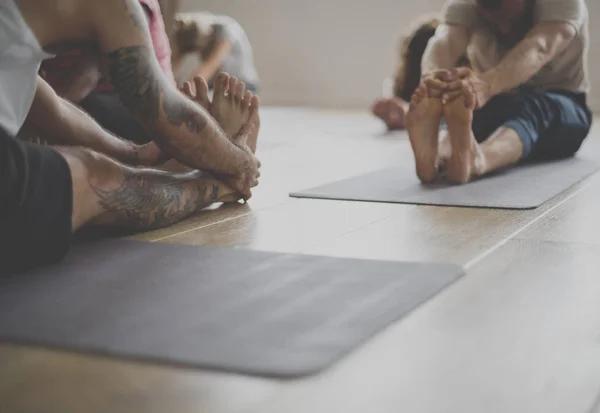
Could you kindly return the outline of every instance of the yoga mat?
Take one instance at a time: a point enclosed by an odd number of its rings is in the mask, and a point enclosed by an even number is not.
[[[466,207],[509,209],[533,209],[573,186],[599,169],[599,164],[587,159],[574,157],[564,160],[533,164],[523,164],[471,182],[464,185],[457,185],[441,182],[425,185],[419,182],[412,167],[403,166],[384,169],[291,194],[292,197],[304,198],[359,201]]]
[[[0,340],[60,348],[126,358],[273,377],[297,377],[316,373],[327,367],[393,322],[403,318],[412,310],[461,277],[464,271],[458,266],[439,264],[387,262],[239,250],[114,240],[76,245],[63,263],[27,273],[0,278]]]

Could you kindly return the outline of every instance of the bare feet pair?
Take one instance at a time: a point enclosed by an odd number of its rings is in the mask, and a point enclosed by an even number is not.
[[[215,77],[213,99],[211,103],[208,96],[208,86],[205,79],[198,77],[194,78],[195,94],[190,83],[185,81],[182,91],[190,98],[203,106],[215,118],[229,139],[234,140],[241,130],[243,126],[250,122],[255,125],[255,132],[245,142],[254,154],[256,152],[258,133],[260,127],[259,106],[259,99],[250,91],[245,91],[245,84],[234,77],[230,77],[227,73],[221,72]]]
[[[417,89],[413,95],[406,118],[406,123],[411,145],[414,153],[417,175],[422,182],[427,183],[433,182],[437,178],[438,172],[441,168],[446,168],[446,178],[453,183],[466,183],[479,174],[483,169],[483,156],[472,132],[473,111],[475,106],[475,97],[469,89],[465,88],[461,96],[450,102],[443,104],[440,93],[429,89],[426,85],[422,84]],[[447,124],[447,130],[443,135],[440,143],[440,127],[442,116]]]
[[[401,130],[405,129],[406,125],[405,117],[408,110],[408,103],[399,98],[395,97],[393,98],[383,98],[376,101],[372,107],[372,113],[383,121],[387,126],[389,130]]]
[[[254,154],[256,151],[258,135],[260,127],[259,106],[259,99],[251,92],[245,90],[245,84],[234,77],[222,72],[215,77],[213,98],[212,103],[208,96],[208,86],[206,80],[200,77],[194,78],[194,89],[189,82],[185,82],[181,90],[189,98],[200,104],[213,116],[228,138],[239,147],[244,148]],[[237,202],[242,196],[230,189],[223,191],[224,195],[223,199],[219,199],[220,202]],[[240,133],[243,129],[251,133]]]

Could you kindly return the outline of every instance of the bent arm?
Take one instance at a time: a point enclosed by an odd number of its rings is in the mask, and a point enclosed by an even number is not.
[[[122,140],[104,130],[91,118],[81,110],[66,100],[58,96],[54,91],[43,79],[38,76],[36,94],[24,126],[24,130],[41,138],[51,144],[70,146],[81,146],[96,150],[122,162],[134,165],[138,164],[139,147],[130,142]]]
[[[211,54],[201,65],[198,69],[194,71],[188,80],[193,80],[196,76],[200,76],[207,80],[212,79],[221,66],[224,60],[231,50],[232,45],[230,40],[224,38],[219,40]]]
[[[168,80],[160,68],[151,44],[148,28],[139,2],[135,0],[104,0],[100,2],[92,2],[90,20],[95,29],[96,37],[105,57],[105,66],[115,90],[124,104],[133,114],[163,152],[196,169],[202,169],[222,174],[235,175],[243,172],[243,168],[248,162],[248,153],[230,141],[215,121],[204,108],[186,98]]]
[[[490,86],[494,95],[511,90],[527,82],[556,56],[564,51],[577,35],[576,30],[570,23],[562,22],[549,22],[539,24],[530,31],[527,36],[508,53],[498,66],[487,72],[483,76]]]
[[[422,59],[422,73],[425,74],[433,72],[437,70],[445,69],[449,70],[455,68],[460,58],[466,54],[471,36],[470,30],[464,26],[443,24],[436,29],[435,34],[429,42]]]

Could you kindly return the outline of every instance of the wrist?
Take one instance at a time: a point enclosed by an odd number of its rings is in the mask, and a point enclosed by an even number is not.
[[[481,79],[484,81],[488,88],[488,98],[498,95],[504,91],[500,81],[499,72],[495,69],[491,69],[481,75]]]

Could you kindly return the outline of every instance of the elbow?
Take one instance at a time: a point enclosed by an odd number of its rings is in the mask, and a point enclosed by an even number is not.
[[[547,34],[548,35],[537,36],[533,38],[532,47],[535,50],[541,61],[546,63],[559,53],[565,50],[568,45],[576,38],[577,33],[574,27],[569,24],[562,24],[558,27],[554,26],[552,32]]]

